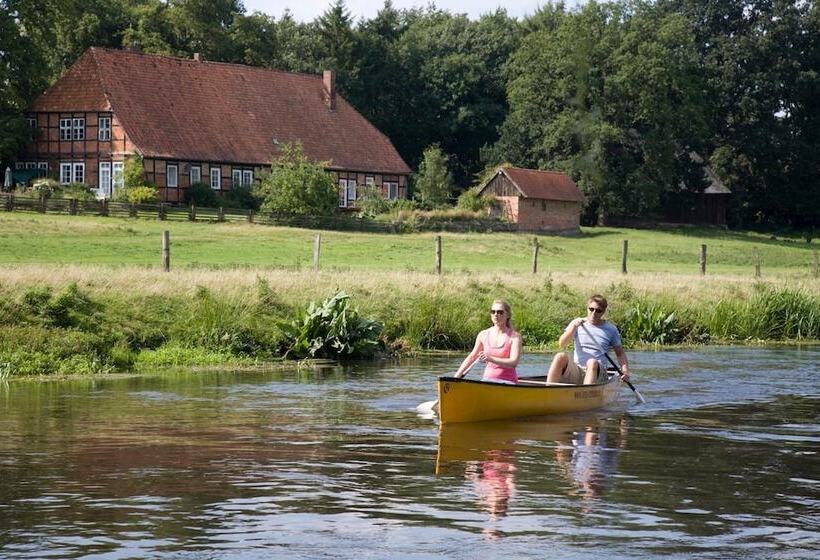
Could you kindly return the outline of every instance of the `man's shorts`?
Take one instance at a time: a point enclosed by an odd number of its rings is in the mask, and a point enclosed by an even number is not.
[[[570,359],[568,364],[561,376],[559,382],[564,383],[569,383],[579,385],[583,384],[586,373],[586,369],[577,364]]]

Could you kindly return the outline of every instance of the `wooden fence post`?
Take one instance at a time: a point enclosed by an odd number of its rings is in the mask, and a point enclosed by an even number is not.
[[[321,240],[321,233],[317,233],[315,237],[314,245],[313,262],[313,271],[318,272],[320,268],[320,262]]]
[[[136,218],[138,213],[137,209],[136,204],[132,203],[129,203],[129,207],[128,209],[129,213],[129,217]]]
[[[40,206],[39,210],[42,214],[47,212],[47,206],[48,198],[45,196],[41,196],[40,199]]]
[[[700,261],[701,276],[706,274],[707,250],[707,244],[702,244],[701,246],[699,263]]]
[[[622,255],[622,259],[621,274],[627,274],[627,269],[628,247],[628,240],[623,240]]]
[[[441,275],[442,251],[441,235],[437,235],[435,239],[435,273],[438,275]]]
[[[100,201],[100,205],[99,214],[102,216],[108,216],[109,214],[109,203],[108,199],[101,199]]]
[[[7,196],[6,201],[5,208],[7,212],[12,212],[14,209],[14,194],[10,194]]]
[[[248,213],[247,217],[248,223],[254,223],[255,215],[254,209],[253,211],[252,209],[248,211]]]
[[[218,209],[218,214],[217,216],[218,222],[223,222],[225,221],[224,214],[224,209],[221,205]]]
[[[760,278],[761,276],[761,261],[760,254],[758,249],[755,249],[754,255],[755,257],[755,278]]]
[[[532,273],[537,275],[538,261],[539,245],[539,241],[537,237],[533,237],[533,245],[532,268]]]
[[[166,207],[165,203],[161,202],[159,205],[158,216],[159,220],[165,220],[166,218]]]
[[[820,278],[820,255],[819,255],[817,250],[813,250],[814,264],[814,277],[816,278]]]
[[[77,214],[77,210],[78,202],[76,198],[72,198],[70,199],[69,200],[69,215],[73,215],[72,216]]]
[[[196,221],[196,210],[195,203],[191,202],[189,209],[189,220],[192,221]]]
[[[162,235],[162,268],[164,272],[170,272],[170,234],[169,230],[165,230]]]

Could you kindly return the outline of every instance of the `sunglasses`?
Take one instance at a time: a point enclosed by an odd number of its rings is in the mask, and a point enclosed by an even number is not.
[[[505,312],[505,310],[501,309],[491,309],[490,312],[492,314],[504,314]]]
[[[593,313],[596,314],[603,314],[605,310],[604,308],[594,307],[588,307],[588,311]]]

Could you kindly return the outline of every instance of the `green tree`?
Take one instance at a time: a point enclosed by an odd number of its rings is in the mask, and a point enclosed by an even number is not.
[[[422,162],[419,166],[419,171],[415,181],[415,194],[423,203],[435,207],[443,205],[447,203],[454,189],[453,177],[448,167],[448,157],[438,145],[433,145],[424,150]]]
[[[10,0],[0,0],[0,165],[0,174],[4,171],[6,166],[15,158],[32,133],[21,113],[25,108],[47,85],[47,72],[45,61],[36,43],[23,24],[20,10],[29,3]]]
[[[271,171],[255,187],[254,195],[261,201],[261,211],[299,215],[310,215],[325,216],[333,214],[338,204],[338,196],[337,187],[331,174],[326,172],[322,164],[311,162],[304,153],[300,144],[283,144],[280,148],[280,155],[272,161]]]
[[[657,210],[665,192],[677,189],[683,177],[692,178],[690,151],[698,149],[705,126],[701,116],[703,105],[695,45],[685,19],[673,14],[661,14],[649,4],[599,4],[591,2],[578,11],[556,18],[557,24],[542,26],[527,36],[511,62],[508,87],[510,111],[502,128],[501,139],[493,151],[494,163],[507,159],[521,166],[566,170],[578,181],[600,223],[610,215],[636,216]]]

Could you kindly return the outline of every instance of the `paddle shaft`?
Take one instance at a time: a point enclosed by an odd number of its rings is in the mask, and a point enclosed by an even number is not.
[[[580,325],[588,336],[593,340],[593,341],[601,353],[602,352],[609,362],[617,371],[623,381],[624,375],[619,365],[609,356],[608,352],[604,350],[597,340],[584,325],[584,321],[582,321]],[[629,387],[635,394],[640,402],[645,403],[645,399],[643,397],[632,384],[629,380],[624,380]]]

